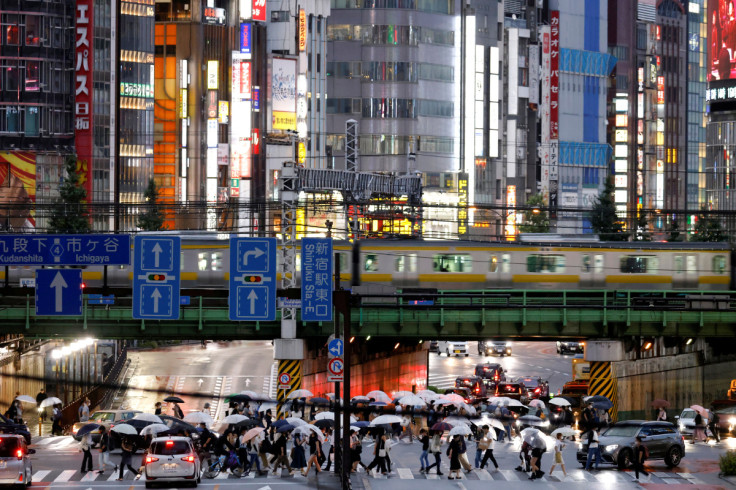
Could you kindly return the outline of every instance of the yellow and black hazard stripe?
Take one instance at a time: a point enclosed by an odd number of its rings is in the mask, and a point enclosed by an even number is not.
[[[279,360],[278,376],[277,381],[277,403],[278,417],[282,419],[283,415],[281,409],[283,405],[288,399],[289,395],[296,390],[301,388],[302,372],[302,360]],[[281,383],[282,375],[285,374],[289,374],[289,389],[282,389],[283,384]]]
[[[588,394],[592,396],[597,395],[601,395],[606,397],[612,402],[613,406],[609,412],[611,421],[617,421],[618,395],[617,381],[612,375],[611,363],[607,361],[590,361],[590,373]]]

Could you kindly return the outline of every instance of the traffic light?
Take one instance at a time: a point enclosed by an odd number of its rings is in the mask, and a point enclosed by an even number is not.
[[[150,281],[165,281],[166,279],[166,275],[164,274],[149,274],[146,278]]]
[[[259,283],[262,281],[262,277],[260,276],[245,276],[244,278],[244,282],[249,283]]]

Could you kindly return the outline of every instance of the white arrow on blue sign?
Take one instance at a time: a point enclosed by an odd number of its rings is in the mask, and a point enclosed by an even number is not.
[[[344,352],[344,347],[343,340],[339,338],[336,338],[331,340],[328,344],[328,352],[331,357],[342,357]]]
[[[180,311],[180,277],[181,241],[180,237],[164,237],[136,236],[134,242],[133,318],[140,319],[178,320]]]
[[[82,316],[82,271],[78,269],[38,269],[36,273],[36,315],[63,316]]]
[[[233,321],[270,321],[275,320],[276,304],[276,256],[277,242],[275,238],[232,237],[230,243],[229,318]]]

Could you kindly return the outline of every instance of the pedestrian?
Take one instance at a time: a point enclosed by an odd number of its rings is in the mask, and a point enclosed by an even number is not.
[[[460,447],[459,448],[459,456],[461,464],[467,473],[472,472],[472,467],[468,460],[467,453],[467,445],[464,436],[460,435],[459,438]]]
[[[447,451],[447,454],[450,459],[450,471],[448,477],[449,480],[460,479],[462,478],[461,473],[460,450],[461,445],[460,442],[460,437],[461,436],[457,435],[452,438]],[[455,475],[453,478],[453,474]]]
[[[716,442],[716,443],[720,443],[719,424],[719,417],[718,413],[714,411],[714,407],[712,405],[710,411],[710,416],[708,426],[712,435]]]
[[[567,476],[565,465],[562,455],[562,451],[566,445],[561,441],[563,440],[562,433],[557,433],[554,448],[554,460],[552,465],[549,471],[549,475],[551,476],[555,468],[559,463],[563,472],[565,479]]]
[[[520,465],[515,468],[516,471],[525,472],[531,471],[530,465],[531,455],[530,456],[531,449],[531,445],[526,441],[522,441],[519,455],[520,461]]]
[[[174,416],[175,417],[179,419],[183,419],[184,417],[183,411],[177,402],[174,402],[173,405],[172,409]]]
[[[116,471],[118,467],[110,461],[110,437],[105,426],[101,426],[99,430],[101,435],[100,437],[99,446],[100,453],[98,459],[98,464],[99,468],[98,473],[103,473],[108,465],[113,466],[113,471]]]
[[[656,419],[658,421],[667,421],[667,413],[664,407],[659,407],[658,412]]]
[[[697,411],[694,421],[694,426],[692,436],[691,444],[695,444],[696,441],[700,441],[705,442],[707,439],[705,432],[706,425],[701,414]]]
[[[93,464],[92,459],[91,448],[93,443],[92,438],[90,433],[85,434],[87,435],[82,436],[79,446],[79,450],[83,453],[83,457],[81,467],[81,473],[85,473],[93,471]]]
[[[400,424],[403,430],[399,438],[399,442],[403,439],[408,436],[409,440],[409,443],[413,443],[413,438],[414,438],[412,430],[412,424],[413,418],[410,413],[406,413],[402,415],[402,420]]]
[[[423,428],[420,431],[419,440],[422,445],[422,451],[420,455],[420,473],[424,473],[429,466],[429,462],[428,457],[430,440],[427,434],[427,430]]]
[[[529,479],[534,480],[542,477],[544,473],[541,469],[541,462],[543,454],[545,451],[544,447],[545,443],[540,439],[535,438],[532,445],[530,465],[531,471],[531,475]]]
[[[482,447],[484,451],[483,457],[480,466],[481,469],[483,469],[487,463],[490,458],[495,467],[495,471],[498,471],[499,466],[493,454],[493,438],[488,425],[484,425],[482,428],[482,436],[479,442],[479,447]]]
[[[17,411],[17,405],[14,401],[10,403],[10,404],[4,415],[7,418],[14,422],[16,421]]]
[[[639,479],[639,473],[641,473],[649,479],[649,474],[644,468],[644,463],[648,457],[648,449],[642,443],[642,438],[639,436],[637,436],[635,441],[634,460],[633,464],[635,472],[635,478],[637,482]]]
[[[22,416],[23,410],[21,401],[16,399],[14,402],[15,408],[15,418],[14,420],[17,424],[24,425],[24,422]]]
[[[119,475],[116,481],[122,481],[123,479],[124,471],[126,467],[132,472],[136,475],[138,475],[138,470],[132,466],[132,455],[134,451],[134,447],[130,438],[124,436],[121,446],[121,460],[119,466]]]
[[[376,467],[383,475],[387,475],[386,466],[386,455],[387,457],[386,443],[389,437],[385,433],[381,433],[380,437],[374,447],[374,458],[365,470],[369,473]]]
[[[307,476],[304,471],[304,469],[307,465],[306,457],[305,456],[304,441],[301,434],[294,434],[293,442],[293,446],[291,454],[291,463],[290,467],[295,470],[299,470],[302,476]]]
[[[45,421],[46,417],[46,412],[45,408],[41,408],[41,405],[43,401],[47,398],[47,395],[44,388],[41,388],[39,392],[36,396],[36,400],[39,412],[39,417],[40,415],[41,419]]]
[[[259,435],[260,441],[257,445],[258,449],[258,455],[260,459],[263,466],[263,471],[267,472],[270,468],[268,457],[269,454],[272,454],[273,448],[270,439],[263,433]]]
[[[154,414],[157,415],[157,416],[162,414],[162,403],[160,402],[156,402],[154,406],[155,407]]]
[[[315,432],[311,432],[308,441],[308,445],[310,452],[310,456],[307,462],[306,469],[303,476],[307,476],[313,464],[315,465],[315,473],[319,473],[322,472],[321,466],[321,462],[323,459],[323,449],[319,437]]]
[[[259,455],[258,445],[254,439],[250,439],[252,440],[247,441],[246,448],[246,452],[248,456],[248,464],[245,470],[245,475],[249,474],[254,464],[255,464],[258,476],[266,473],[267,469],[262,469],[260,464]]]
[[[334,453],[335,449],[334,434],[332,428],[322,429],[323,435],[328,442],[330,446],[327,456],[326,461],[327,459],[327,464],[325,470],[329,472],[333,462],[334,462]]]
[[[597,427],[593,427],[588,436],[588,450],[585,468],[586,471],[589,471],[591,467],[591,460],[595,457],[595,470],[598,470],[601,459],[601,455],[599,445],[599,436]]]
[[[584,433],[592,429],[595,424],[594,423],[593,402],[588,402],[583,410],[582,410],[580,423],[581,427],[581,432]]]
[[[482,458],[483,453],[485,449],[485,444],[481,442],[483,437],[482,428],[481,431],[474,434],[475,435],[476,447],[474,465],[475,469],[479,469]]]
[[[52,435],[63,435],[61,425],[60,423],[62,414],[61,409],[61,404],[57,404],[53,406],[52,423],[52,430],[51,428]]]
[[[263,419],[265,423],[265,427],[267,431],[271,428],[272,422],[272,414],[270,409],[267,409],[263,417]]]
[[[439,431],[435,431],[431,438],[429,446],[429,452],[435,457],[435,462],[430,465],[424,471],[428,474],[431,468],[436,467],[438,476],[442,476],[443,474],[441,471],[441,446],[442,442],[441,438],[441,434]]]
[[[294,471],[290,469],[290,464],[287,456],[286,445],[288,438],[288,433],[285,432],[279,435],[273,445],[273,449],[275,453],[275,459],[273,473],[275,476],[281,467],[288,469],[290,475],[294,475]]]
[[[80,404],[78,411],[79,422],[85,422],[89,420],[90,413],[89,406],[91,402],[88,398],[84,398],[86,399]]]

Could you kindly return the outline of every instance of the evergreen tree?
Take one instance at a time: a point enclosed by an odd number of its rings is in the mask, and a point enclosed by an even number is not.
[[[651,234],[648,230],[648,221],[645,210],[640,210],[634,224],[634,233],[633,237],[634,241],[651,241]]]
[[[145,202],[145,212],[140,215],[136,224],[142,231],[158,231],[164,229],[164,216],[158,204],[158,190],[153,177],[149,181],[148,186],[144,194]]]
[[[624,241],[628,239],[628,234],[623,231],[623,223],[616,213],[614,195],[614,186],[613,179],[610,175],[606,181],[604,189],[597,199],[590,213],[591,226],[594,232],[599,235],[600,239],[606,241]]]
[[[679,227],[678,221],[673,219],[670,226],[669,233],[667,240],[669,242],[678,242],[683,240]]]
[[[719,242],[728,241],[728,237],[726,235],[718,218],[710,216],[706,214],[707,209],[704,205],[697,217],[697,223],[689,241],[702,242]]]
[[[519,227],[519,231],[522,233],[548,233],[550,228],[548,212],[541,209],[545,206],[544,199],[540,193],[529,197],[526,204],[532,209],[524,211],[524,218],[523,223]]]
[[[66,158],[64,165],[65,176],[62,181],[59,188],[60,198],[53,210],[49,222],[49,232],[56,234],[71,234],[86,233],[91,230],[86,201],[87,191],[80,185],[77,170],[77,155],[71,155]]]

